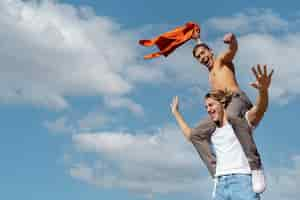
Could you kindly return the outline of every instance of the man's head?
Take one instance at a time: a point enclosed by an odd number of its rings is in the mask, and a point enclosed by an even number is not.
[[[201,43],[196,45],[193,50],[193,55],[198,61],[199,62],[204,65],[209,69],[211,69],[213,64],[213,52],[211,48],[206,44],[205,43]]]
[[[207,111],[208,114],[213,121],[219,125],[223,124],[224,117],[225,113],[225,110],[230,102],[233,94],[227,91],[217,90],[213,90],[211,91],[205,95],[205,107]]]

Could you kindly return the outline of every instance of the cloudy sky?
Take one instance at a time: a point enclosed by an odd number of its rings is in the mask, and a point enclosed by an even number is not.
[[[275,70],[270,95],[270,106],[265,118],[255,132],[255,139],[262,157],[267,175],[268,189],[263,195],[263,199],[286,200],[297,200],[300,194],[296,186],[300,184],[300,136],[298,129],[300,109],[300,55],[300,3],[295,1],[287,2],[263,0],[243,1],[186,1],[179,4],[173,1],[107,0],[0,0],[0,93],[1,127],[0,154],[1,158],[0,173],[1,196],[5,199],[51,200],[56,199],[88,200],[111,199],[137,200],[154,199],[160,200],[195,199],[209,199],[211,195],[212,181],[192,145],[185,141],[171,114],[169,105],[173,96],[178,95],[180,100],[180,109],[190,125],[194,126],[205,114],[202,97],[209,88],[207,80],[207,71],[192,58],[193,42],[189,42],[168,57],[145,61],[142,56],[157,49],[140,47],[137,40],[150,38],[190,21],[198,22],[201,27],[201,36],[217,53],[226,48],[221,37],[228,32],[234,32],[238,37],[239,51],[235,59],[237,77],[242,89],[255,101],[256,91],[248,85],[254,78],[249,69],[257,63],[266,64]]]

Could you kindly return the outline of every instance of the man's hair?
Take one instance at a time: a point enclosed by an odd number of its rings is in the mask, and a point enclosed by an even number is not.
[[[202,43],[195,45],[193,49],[193,56],[195,57],[196,50],[200,47],[203,47],[209,50],[211,50],[211,48],[205,43]]]
[[[233,93],[228,90],[222,91],[224,90],[212,90],[205,95],[205,99],[210,98],[211,98],[219,102],[224,105],[224,108],[226,108],[229,104],[231,101],[233,94]]]

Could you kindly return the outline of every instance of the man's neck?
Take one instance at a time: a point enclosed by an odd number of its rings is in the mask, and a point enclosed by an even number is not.
[[[212,63],[210,67],[208,65],[207,68],[210,73],[214,67],[214,65],[215,59],[213,57],[212,62]]]

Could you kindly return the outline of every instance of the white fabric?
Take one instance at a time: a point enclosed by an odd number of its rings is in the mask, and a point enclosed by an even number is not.
[[[245,118],[250,128],[253,130],[257,127],[253,125],[252,125],[250,121],[249,122],[249,117],[248,116],[249,112],[248,110],[245,114]]]
[[[213,146],[215,150],[217,162],[216,167],[216,176],[240,173],[241,174],[251,174],[251,170],[248,161],[240,143],[237,138],[232,127],[228,122],[222,128],[216,128],[215,132],[212,135],[211,139]]]
[[[265,191],[266,187],[266,183],[265,176],[263,172],[263,170],[252,170],[252,183],[253,191],[256,193],[261,193]]]

